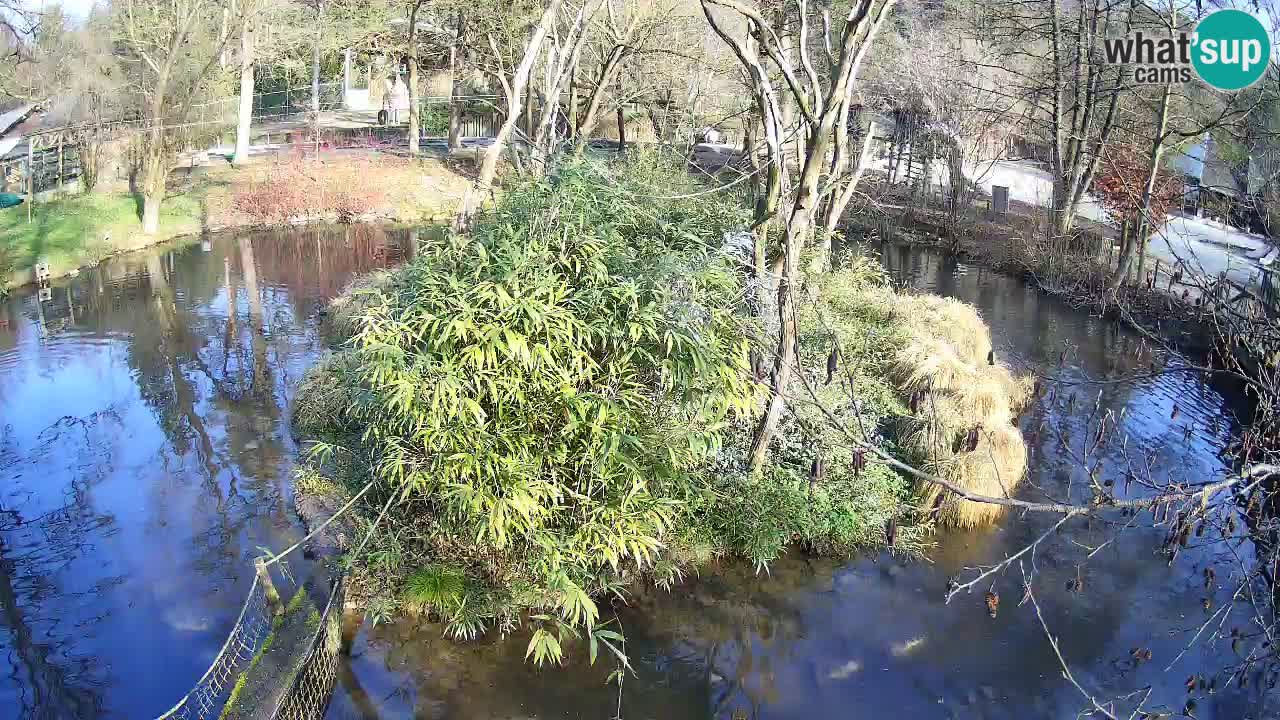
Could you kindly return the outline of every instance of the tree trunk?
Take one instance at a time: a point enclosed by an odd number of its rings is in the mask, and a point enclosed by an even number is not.
[[[465,17],[460,10],[457,15],[457,25],[455,39],[450,48],[450,75],[451,85],[448,124],[448,149],[452,151],[457,149],[461,146],[462,124],[462,88],[461,65],[465,27]]]
[[[248,161],[252,120],[253,100],[255,83],[254,50],[254,39],[251,19],[246,19],[241,39],[241,67],[239,103],[235,150],[232,161],[234,165],[243,165]]]
[[[312,73],[311,82],[312,88],[311,103],[311,109],[313,113],[318,113],[320,109],[320,94],[321,48],[323,33],[325,2],[322,0],[317,6],[316,28],[313,45],[312,62]]]
[[[526,44],[521,62],[510,83],[502,78],[508,106],[505,118],[491,145],[487,149],[476,180],[466,192],[454,221],[454,230],[463,231],[468,230],[484,196],[492,193],[492,184],[496,175],[497,167],[508,138],[519,119],[522,98],[542,43],[554,22],[562,0],[550,0],[537,27]]]
[[[144,234],[153,235],[157,234],[161,206],[164,196],[167,171],[162,137],[155,137],[161,134],[152,130],[152,139],[145,151],[142,182],[143,204],[142,230]]]
[[[828,234],[834,233],[843,216],[845,210],[853,195],[870,160],[870,155],[876,127],[872,121],[863,139],[851,176],[840,192],[834,199],[829,209],[824,228]]]
[[[598,114],[603,101],[605,88],[611,83],[626,54],[626,49],[620,46],[615,46],[606,59],[596,80],[596,84],[587,100],[587,108],[577,129],[576,135],[578,140],[577,152],[581,154],[598,122]]]
[[[1135,235],[1108,284],[1108,289],[1113,292],[1120,286],[1128,272],[1136,250],[1145,256],[1146,243],[1151,227],[1151,204],[1155,186],[1159,173],[1167,129],[1171,92],[1171,84],[1166,84],[1162,94],[1158,112],[1156,132],[1149,155],[1149,171],[1144,188]],[[1142,263],[1139,262],[1139,282],[1142,281],[1141,273]]]
[[[618,128],[618,151],[621,152],[625,151],[626,143],[626,134],[625,115],[623,106],[620,101],[616,111],[616,120]]]
[[[409,50],[407,54],[407,63],[409,67],[408,88],[409,108],[408,131],[408,150],[411,157],[419,155],[420,115],[418,93],[418,49],[416,39],[417,14],[421,3],[416,1],[410,11],[408,22],[408,36]]]
[[[793,368],[795,364],[796,328],[794,320],[794,308],[789,277],[794,277],[794,272],[790,276],[785,269],[783,276],[779,279],[778,294],[778,310],[780,319],[779,352],[773,376],[772,396],[764,414],[755,428],[749,460],[751,469],[757,469],[762,466],[785,407],[786,388],[790,381]],[[787,270],[794,270],[788,260]]]
[[[565,112],[567,122],[566,133],[566,137],[571,141],[575,140],[576,134],[577,121],[578,89],[577,81],[578,71],[578,60],[575,58],[570,79],[570,83],[567,106]]]
[[[524,127],[523,129],[527,139],[532,139],[536,132],[533,126],[534,120],[534,102],[533,83],[529,82],[526,86],[525,91],[525,98],[523,112]]]

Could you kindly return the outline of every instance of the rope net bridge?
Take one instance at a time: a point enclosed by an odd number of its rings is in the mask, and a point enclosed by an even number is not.
[[[305,544],[355,504],[374,484],[370,482],[327,520],[293,546],[278,555],[259,557],[254,561],[255,575],[238,617],[219,653],[191,690],[157,720],[255,719],[268,720],[318,720],[325,715],[335,685],[343,646],[342,621],[346,587],[344,570],[333,572],[323,610],[310,603],[305,585],[300,583],[289,603],[282,602],[269,569]],[[353,554],[358,557],[390,505],[390,500]]]

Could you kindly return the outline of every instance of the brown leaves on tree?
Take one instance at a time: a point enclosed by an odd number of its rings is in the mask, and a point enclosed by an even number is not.
[[[999,594],[989,590],[985,595],[985,602],[989,616],[993,619],[997,617],[999,608],[1000,598]]]
[[[1108,145],[1103,152],[1102,163],[1094,184],[1094,191],[1100,202],[1118,222],[1137,221],[1141,213],[1143,196],[1150,171],[1149,157],[1134,147],[1123,145]],[[1161,224],[1169,209],[1182,197],[1183,189],[1181,180],[1162,168],[1158,172],[1151,196],[1150,216]]]

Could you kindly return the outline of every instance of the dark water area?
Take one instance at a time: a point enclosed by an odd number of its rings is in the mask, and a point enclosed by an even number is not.
[[[1045,532],[1056,517],[1008,515],[996,528],[940,534],[925,561],[904,561],[885,555],[838,560],[808,558],[794,551],[771,566],[767,576],[740,562],[706,570],[669,593],[641,590],[616,610],[635,672],[619,687],[608,684],[609,664],[587,665],[585,647],[575,646],[565,667],[538,669],[523,660],[527,635],[462,645],[441,637],[442,627],[412,620],[362,629],[327,717],[332,718],[611,718],[619,713],[630,720],[669,718],[1077,718],[1088,701],[1065,680],[1031,604],[1019,606],[1023,580],[1017,566],[972,593],[944,602],[946,582],[974,567],[994,564]],[[917,247],[871,247],[900,284],[974,303],[991,327],[996,352],[1004,363],[1061,379],[1058,390],[1038,398],[1019,420],[1029,448],[1030,473],[1019,494],[1028,499],[1088,497],[1077,457],[1096,427],[1088,422],[1096,398],[1101,411],[1124,412],[1118,439],[1102,452],[1103,478],[1120,478],[1126,468],[1149,473],[1155,481],[1217,479],[1229,470],[1219,451],[1238,432],[1237,405],[1190,375],[1168,374],[1128,383],[1078,384],[1147,373],[1154,355],[1141,338],[1112,321],[1091,317],[1006,277]],[[1034,555],[1037,594],[1045,618],[1077,680],[1099,699],[1151,688],[1147,709],[1180,714],[1188,697],[1183,684],[1189,675],[1218,669],[1231,657],[1230,640],[1195,634],[1210,616],[1202,601],[1230,605],[1228,590],[1205,590],[1200,571],[1222,545],[1182,551],[1172,569],[1158,552],[1163,532],[1134,529],[1108,545],[1113,528],[1079,521],[1044,543]],[[1268,717],[1254,677],[1249,689],[1224,688],[1197,701],[1200,720]],[[1004,599],[997,618],[988,617],[982,596],[991,588]],[[1218,618],[1225,631],[1248,620],[1242,609]],[[1149,648],[1153,659],[1138,663],[1131,652]],[[1081,593],[1065,588],[1082,579]]]
[[[279,550],[302,536],[290,493],[290,471],[299,451],[289,432],[287,403],[299,379],[324,347],[317,330],[317,309],[355,274],[402,261],[410,248],[407,233],[347,227],[226,235],[116,258],[43,291],[20,292],[0,302],[0,718],[152,718],[166,710],[199,679],[227,637],[252,579],[251,559],[264,547]],[[307,578],[307,561],[296,557],[289,566],[295,579]]]

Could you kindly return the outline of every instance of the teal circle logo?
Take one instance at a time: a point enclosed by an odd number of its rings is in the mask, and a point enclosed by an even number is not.
[[[1196,28],[1191,59],[1195,71],[1204,82],[1217,89],[1230,91],[1243,89],[1255,83],[1263,76],[1271,59],[1272,45],[1266,29],[1258,18],[1246,12],[1232,9],[1224,9],[1211,13],[1200,21]]]

